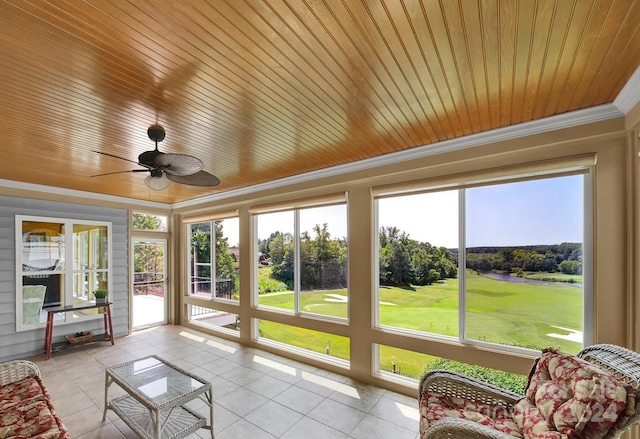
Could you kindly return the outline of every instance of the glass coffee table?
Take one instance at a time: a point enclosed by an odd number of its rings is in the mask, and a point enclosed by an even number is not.
[[[210,430],[212,439],[214,438],[213,425],[213,404],[212,389],[210,383],[175,366],[156,356],[154,355],[107,368],[105,378],[105,402],[103,420],[105,420],[108,408],[113,411],[140,437],[148,439],[174,439],[183,438],[201,428]],[[209,407],[209,425],[205,417],[183,405],[197,398],[205,402]],[[108,401],[108,390],[114,382],[128,394]]]

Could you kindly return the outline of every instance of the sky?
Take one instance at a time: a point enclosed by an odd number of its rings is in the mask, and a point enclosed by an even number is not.
[[[516,246],[583,241],[583,176],[572,176],[470,188],[466,190],[466,247],[491,246]],[[379,226],[396,225],[399,229],[408,233],[412,239],[450,248],[458,246],[458,190],[384,199],[379,200]]]
[[[583,241],[583,175],[572,176],[470,188],[466,190],[466,206],[467,218],[466,231],[467,247],[490,246],[518,246]],[[395,226],[415,240],[449,248],[458,247],[458,190],[379,199],[378,226]],[[301,210],[301,228],[313,236],[312,227],[316,224],[328,223],[331,238],[347,237],[346,205],[325,207]],[[265,239],[274,231],[293,232],[293,212],[260,215],[258,231],[259,239]],[[238,224],[237,220],[225,220],[223,229],[231,245],[238,242]]]

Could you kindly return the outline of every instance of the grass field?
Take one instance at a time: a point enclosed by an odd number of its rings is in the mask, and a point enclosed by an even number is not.
[[[477,340],[536,349],[553,346],[575,354],[581,347],[581,342],[575,341],[581,337],[582,325],[582,288],[562,283],[520,283],[496,280],[467,270],[467,338]],[[380,287],[380,321],[382,325],[454,337],[458,337],[458,279],[448,279],[442,283],[410,289]],[[326,346],[331,345],[331,355],[348,359],[348,339],[314,331],[310,334],[303,329],[261,320],[260,330],[264,337],[326,354]],[[301,295],[301,307],[304,311],[330,316],[347,317],[346,290],[305,291]],[[381,346],[380,353],[380,368],[389,371],[395,362],[402,375],[413,376],[419,375],[431,357],[418,353]],[[288,292],[260,294],[260,304],[293,310],[293,292]]]

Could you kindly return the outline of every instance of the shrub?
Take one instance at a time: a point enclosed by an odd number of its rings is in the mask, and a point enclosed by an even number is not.
[[[272,278],[264,277],[259,277],[259,294],[265,293],[285,291],[290,290],[285,283]]]
[[[527,376],[489,368],[441,358],[430,362],[426,367],[424,372],[436,369],[443,369],[463,374],[470,377],[522,395],[524,392]]]

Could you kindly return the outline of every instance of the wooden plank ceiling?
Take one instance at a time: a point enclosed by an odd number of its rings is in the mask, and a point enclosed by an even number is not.
[[[623,0],[439,0],[117,0],[7,0],[0,3],[0,149],[4,159],[0,179],[12,180],[167,203],[179,202],[549,116],[612,102],[640,63],[640,2]],[[147,172],[91,177],[96,174],[136,169],[141,166],[93,152],[100,151],[136,162],[140,153],[154,148],[145,131],[153,123],[164,125],[167,134],[160,151],[193,155],[203,160],[205,170],[221,179],[219,187],[198,187],[172,183],[165,191],[151,192],[142,181]]]

